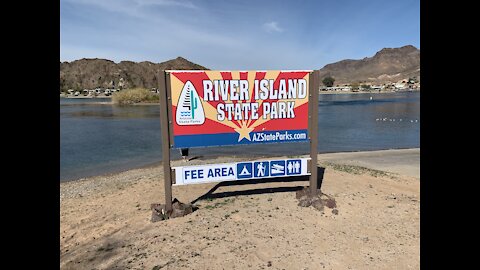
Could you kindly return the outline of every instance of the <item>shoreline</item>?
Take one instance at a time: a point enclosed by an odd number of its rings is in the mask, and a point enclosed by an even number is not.
[[[378,91],[374,92],[370,91],[359,91],[355,92],[351,91],[323,91],[319,90],[319,94],[371,94],[382,94],[395,93],[416,92],[420,92],[420,90],[406,91],[382,91],[378,92]],[[60,98],[77,99],[93,99],[97,98],[106,99],[110,99],[113,97],[111,96],[95,96],[97,97],[91,96],[64,96],[60,95]],[[149,105],[152,103],[137,103],[133,105]],[[158,104],[160,103],[156,103],[154,104]]]
[[[413,91],[382,91],[378,92],[366,91],[359,91],[355,92],[349,91],[319,91],[320,96],[322,94],[380,94],[399,93],[404,93],[408,92],[409,93],[420,92],[420,90],[417,90]]]
[[[182,159],[171,160],[172,167],[176,164],[175,166],[186,166],[195,165],[214,164],[214,162],[208,162],[212,161],[229,159],[233,160],[240,161],[247,159],[255,160],[260,159],[270,159],[275,157],[264,156],[238,155],[228,157],[220,155],[214,155],[216,156],[211,156],[206,159],[195,157],[193,156],[189,158],[193,159],[185,163]],[[139,166],[128,168],[121,168],[105,173],[101,173],[96,175],[65,180],[60,180],[60,184],[82,181],[87,181],[94,178],[105,177],[113,177],[118,175],[124,173],[135,170],[159,168],[163,166],[163,160],[160,160]],[[326,152],[318,153],[319,161],[322,156],[341,155],[345,155],[366,154],[370,153],[375,154],[388,153],[394,151],[415,151],[420,149],[420,147],[416,148],[396,148],[392,149],[372,150],[367,150],[335,152]],[[310,154],[304,154],[303,156],[308,157]],[[221,163],[229,163],[226,161],[224,162],[218,162]]]
[[[61,94],[60,98],[75,99],[94,99],[98,98],[105,99],[110,99],[113,97],[109,96],[62,96]]]

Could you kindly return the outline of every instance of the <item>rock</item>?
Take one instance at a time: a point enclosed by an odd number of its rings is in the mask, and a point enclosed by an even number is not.
[[[305,207],[307,207],[311,205],[311,204],[310,200],[306,199],[302,200],[300,200],[298,204],[298,206]]]
[[[193,206],[190,204],[186,204],[182,203],[175,198],[173,201],[172,205],[172,209],[173,210],[169,211],[164,210],[166,209],[164,204],[151,204],[151,208],[152,212],[151,222],[156,222],[161,220],[165,220],[171,218],[181,217],[191,213],[197,209],[197,208]]]
[[[308,187],[303,189],[296,192],[296,197],[299,201],[298,206],[305,207],[313,206],[316,210],[320,211],[324,211],[325,206],[332,209],[337,207],[336,206],[336,201],[330,196],[321,192],[322,191],[318,190],[313,194],[311,192],[309,188]]]
[[[323,213],[324,209],[324,205],[321,200],[318,200],[314,202],[313,201],[312,206],[319,211],[322,211]]]
[[[332,198],[327,198],[329,199],[325,200],[326,204],[327,207],[332,209],[335,208],[336,208],[336,201]]]

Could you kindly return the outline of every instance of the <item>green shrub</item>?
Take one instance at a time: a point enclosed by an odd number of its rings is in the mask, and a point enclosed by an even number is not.
[[[159,95],[155,94],[151,92],[147,89],[141,88],[135,88],[133,89],[123,90],[119,92],[117,92],[112,95],[112,99],[113,103],[121,105],[126,105],[138,103],[154,103],[159,102]]]

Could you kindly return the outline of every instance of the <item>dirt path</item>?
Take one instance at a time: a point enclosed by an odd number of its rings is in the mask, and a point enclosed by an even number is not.
[[[419,227],[420,185],[418,178],[373,170],[349,165],[344,167],[339,161],[325,160],[319,154],[319,164],[325,168],[322,191],[334,197],[337,204],[338,214],[334,214],[328,207],[323,213],[311,208],[298,207],[294,192],[308,185],[307,181],[261,183],[263,184],[221,186],[212,193],[215,198],[197,201],[198,210],[188,216],[154,223],[150,222],[150,203],[163,203],[163,174],[160,167],[138,169],[117,174],[61,184],[60,239],[61,269],[419,269]],[[173,187],[173,196],[183,202],[192,202],[215,187],[216,183]],[[222,158],[212,162],[229,162],[235,160]],[[390,155],[384,154],[383,159],[388,160]]]

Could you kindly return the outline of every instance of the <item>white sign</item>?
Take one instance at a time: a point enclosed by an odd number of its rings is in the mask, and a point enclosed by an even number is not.
[[[244,180],[258,178],[289,177],[292,176],[309,175],[311,174],[307,170],[307,163],[310,158],[297,158],[295,159],[288,159],[266,160],[253,161],[233,163],[212,164],[193,166],[186,166],[172,167],[175,171],[176,181],[175,185],[181,185],[236,180]]]
[[[202,103],[196,90],[192,83],[189,81],[187,81],[184,86],[182,90],[180,95],[176,112],[176,123],[179,125],[202,125],[205,121],[205,116]]]
[[[232,163],[226,164],[216,164],[196,166],[174,167],[176,178],[176,185],[195,184],[197,183],[214,182],[232,180],[236,180],[236,164]]]

